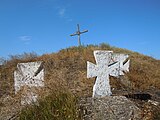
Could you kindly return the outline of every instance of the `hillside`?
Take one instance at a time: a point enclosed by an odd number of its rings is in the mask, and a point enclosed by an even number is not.
[[[0,66],[0,107],[1,113],[6,114],[2,111],[6,108],[11,109],[6,112],[8,114],[13,106],[18,104],[18,100],[19,96],[14,94],[13,73],[16,68],[17,63],[23,62],[40,61],[44,61],[45,75],[45,87],[40,92],[41,100],[39,108],[32,107],[22,108],[22,112],[14,110],[17,115],[14,119],[24,119],[24,115],[29,116],[28,119],[33,119],[31,116],[35,115],[34,118],[42,119],[45,116],[39,116],[38,112],[44,114],[44,111],[39,111],[39,109],[44,109],[45,111],[49,111],[54,108],[58,110],[57,111],[45,113],[47,117],[46,120],[53,119],[53,115],[57,119],[82,119],[82,114],[79,105],[79,99],[83,98],[87,98],[92,96],[92,89],[96,78],[87,79],[87,61],[95,63],[95,60],[93,54],[93,50],[111,50],[116,53],[120,53],[129,54],[131,62],[130,67],[130,72],[123,76],[119,78],[115,78],[111,77],[110,81],[112,89],[113,95],[122,95],[142,93],[146,93],[152,95],[152,100],[160,102],[160,60],[156,60],[151,57],[147,56],[134,52],[124,49],[113,47],[107,44],[102,44],[98,46],[93,45],[78,47],[73,47],[61,50],[57,53],[45,54],[41,56],[37,56],[33,54],[28,54],[13,56],[10,60],[5,62],[4,64]],[[151,105],[151,114],[150,118],[154,119],[160,118],[159,113],[153,111],[159,110],[160,106],[152,107]],[[133,101],[139,106],[144,110],[147,102],[134,99]],[[9,101],[12,101],[5,104],[4,99],[9,96]],[[54,103],[52,102],[57,103],[52,109],[51,105]],[[43,106],[45,106],[50,106],[47,108]],[[56,117],[57,113],[59,116]]]

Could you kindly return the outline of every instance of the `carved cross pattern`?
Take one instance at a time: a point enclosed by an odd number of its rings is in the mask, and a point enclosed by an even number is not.
[[[39,62],[35,62],[23,63],[18,63],[17,65],[17,69],[14,73],[15,90],[15,94],[16,93],[22,88],[20,87],[26,86],[30,87],[28,88],[35,87],[43,87],[44,85],[44,73],[43,64],[40,60]],[[38,96],[36,95],[32,95],[35,93],[30,93],[30,95],[29,97],[29,93],[25,93],[28,95],[28,98],[26,96],[26,99],[28,99],[33,98],[35,102],[35,96]]]

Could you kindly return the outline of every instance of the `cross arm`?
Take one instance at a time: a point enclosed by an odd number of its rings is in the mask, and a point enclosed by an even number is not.
[[[79,33],[82,33],[80,34],[88,32],[88,30],[85,30]]]
[[[129,72],[129,70],[130,60],[128,60],[123,66],[123,71],[125,72]]]
[[[90,78],[98,76],[97,75],[97,73],[98,69],[96,65],[88,61],[87,62],[87,78]]]
[[[69,36],[74,36],[79,34],[75,33],[73,34],[72,34]]]

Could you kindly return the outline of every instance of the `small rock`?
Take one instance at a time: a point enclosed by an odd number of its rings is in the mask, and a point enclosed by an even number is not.
[[[159,104],[159,102],[151,100],[148,100],[148,102],[156,106],[160,105]]]

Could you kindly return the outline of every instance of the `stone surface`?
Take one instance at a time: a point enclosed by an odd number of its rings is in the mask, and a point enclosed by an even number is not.
[[[21,90],[22,87],[24,87],[28,89],[32,88],[33,87],[43,87],[44,85],[44,72],[43,65],[41,61],[37,62],[33,62],[23,63],[18,63],[17,65],[17,69],[14,73],[15,90],[16,95],[17,93],[17,92]],[[21,103],[22,104],[30,104],[31,102],[35,102],[37,98],[37,97],[36,93],[32,92],[32,90],[24,90],[28,92],[26,93],[22,96]]]
[[[111,56],[112,52],[113,51],[94,51],[94,54],[97,65],[92,64],[94,63],[87,62],[87,78],[94,77],[96,77],[97,76],[95,84],[93,88],[93,97],[103,97],[109,95],[111,95],[111,90],[109,82],[109,66],[108,67],[109,61],[109,57]],[[114,65],[110,66],[110,68],[113,67],[114,67],[118,64],[117,63]]]
[[[127,59],[129,56],[125,54],[117,54],[113,53],[110,60],[110,65],[111,65],[115,62],[119,63],[117,64],[118,65],[113,68],[114,69],[109,69],[110,71],[109,72],[111,76],[117,77],[121,75],[124,75],[124,72],[129,72],[129,67],[130,63],[129,65],[130,61],[131,60],[127,60]]]
[[[128,57],[128,55],[120,54],[113,54],[113,51],[106,51],[96,50],[98,51],[94,51],[94,55],[96,62],[97,65],[96,65],[92,63],[87,61],[87,78],[95,77],[97,76],[95,84],[93,88],[93,97],[101,97],[108,96],[112,94],[111,92],[111,88],[109,82],[109,75],[111,76],[118,77],[120,75],[124,75],[123,71],[128,72],[129,70],[129,60],[126,61],[126,60]]]
[[[22,105],[34,103],[37,101],[38,95],[31,90],[29,90],[29,91],[23,94],[21,99],[21,103]]]
[[[125,97],[123,96],[106,96],[108,97],[98,98],[84,98],[80,100],[80,106],[82,114],[82,119],[85,120],[142,120],[142,111],[132,102]]]

